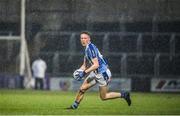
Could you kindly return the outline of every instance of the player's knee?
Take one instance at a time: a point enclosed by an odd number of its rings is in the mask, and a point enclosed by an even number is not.
[[[86,89],[82,88],[80,88],[79,91],[82,95],[83,94],[86,92]]]

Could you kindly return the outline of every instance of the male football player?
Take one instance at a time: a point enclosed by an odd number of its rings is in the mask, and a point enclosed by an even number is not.
[[[118,92],[108,92],[108,91],[107,87],[109,82],[111,79],[111,73],[108,67],[108,66],[107,62],[106,62],[96,46],[92,43],[91,42],[91,36],[89,32],[81,32],[80,36],[80,40],[83,47],[85,48],[85,52],[84,61],[81,67],[79,68],[83,70],[84,71],[79,72],[79,78],[83,78],[86,77],[78,92],[74,102],[68,109],[77,109],[84,96],[85,92],[96,84],[98,84],[99,88],[100,97],[102,100],[106,100],[118,98],[122,98],[125,99],[125,100],[129,106],[131,105],[131,101],[129,92],[122,91]],[[91,65],[88,67],[87,65],[89,64],[87,63],[88,61]]]

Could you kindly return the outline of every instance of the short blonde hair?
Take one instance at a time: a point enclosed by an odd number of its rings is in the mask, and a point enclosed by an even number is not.
[[[83,31],[79,34],[82,35],[80,34],[85,34],[89,36],[91,39],[91,33],[87,31]]]

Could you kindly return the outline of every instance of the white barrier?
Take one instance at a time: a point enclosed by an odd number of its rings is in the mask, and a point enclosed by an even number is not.
[[[73,91],[77,91],[82,83],[82,82],[77,81],[72,78],[58,77],[59,78],[55,77],[52,77],[54,78],[50,78],[50,90],[54,90],[67,91],[71,90]],[[109,90],[112,91],[117,91],[124,90],[131,91],[131,79],[127,78],[116,78],[112,79],[112,80],[109,85]],[[99,89],[97,85],[96,85],[89,90],[91,91],[98,91]]]

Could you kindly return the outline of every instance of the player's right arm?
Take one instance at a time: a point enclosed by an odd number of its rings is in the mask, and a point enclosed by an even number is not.
[[[80,69],[85,70],[86,70],[86,60],[85,57],[83,63],[80,68]]]

